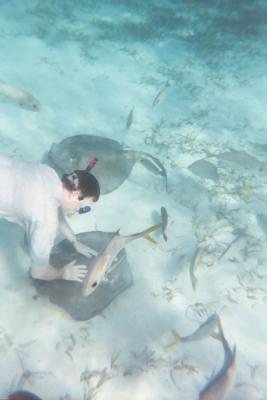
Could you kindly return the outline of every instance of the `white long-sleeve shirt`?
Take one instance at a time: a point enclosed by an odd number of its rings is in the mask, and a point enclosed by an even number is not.
[[[38,163],[30,163],[17,160],[4,156],[0,156],[0,217],[19,224],[24,227],[26,231],[30,254],[32,261],[32,267],[46,267],[49,263],[49,256],[54,243],[58,228],[58,212],[62,197],[62,189],[61,182],[55,171],[48,166]]]

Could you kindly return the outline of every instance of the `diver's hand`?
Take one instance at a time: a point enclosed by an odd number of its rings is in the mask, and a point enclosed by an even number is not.
[[[63,267],[63,279],[66,280],[82,282],[84,279],[87,273],[87,267],[84,265],[76,265],[75,260],[67,264]]]
[[[97,256],[95,255],[99,254],[94,250],[88,246],[85,245],[77,240],[73,243],[75,249],[78,253],[82,254],[87,257]]]

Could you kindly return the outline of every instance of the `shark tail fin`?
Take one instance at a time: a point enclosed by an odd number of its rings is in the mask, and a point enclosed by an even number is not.
[[[182,341],[182,340],[178,333],[174,330],[172,330],[172,333],[174,337],[174,341],[171,343],[163,347],[166,349],[169,349],[175,347],[175,346],[180,344]]]
[[[157,224],[147,229],[143,232],[143,237],[150,242],[154,244],[157,244],[157,241],[151,237],[150,236],[149,234],[161,228],[162,225],[161,224]]]

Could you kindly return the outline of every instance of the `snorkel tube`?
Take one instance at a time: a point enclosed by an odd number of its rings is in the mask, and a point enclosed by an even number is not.
[[[99,159],[95,158],[90,161],[88,163],[85,169],[89,174],[91,170],[95,165],[98,160]]]

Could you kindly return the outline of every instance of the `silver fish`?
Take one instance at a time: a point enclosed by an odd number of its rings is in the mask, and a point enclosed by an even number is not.
[[[0,84],[0,101],[6,103],[10,103],[18,106],[26,110],[30,111],[34,111],[36,112],[40,110],[41,106],[38,100],[35,98],[29,93],[16,87],[11,86],[6,84]]]
[[[236,346],[231,350],[227,341],[224,336],[220,320],[218,320],[218,324],[220,339],[222,343],[224,351],[224,360],[223,364],[221,368],[218,372],[206,385],[199,394],[199,400],[226,400],[234,385],[235,378],[236,372]]]
[[[91,264],[91,267],[86,276],[84,281],[82,290],[83,296],[89,296],[97,287],[103,278],[106,272],[121,249],[125,248],[125,245],[132,241],[137,239],[143,237],[150,241],[154,243],[154,239],[150,238],[149,233],[153,232],[161,227],[161,224],[157,224],[139,233],[127,236],[123,236],[119,235],[119,231],[115,232],[111,239],[104,248],[94,259]]]
[[[148,170],[156,175],[159,175],[165,178],[166,186],[166,191],[168,191],[168,184],[167,173],[165,168],[161,162],[155,157],[154,157],[148,153],[144,152],[139,152],[140,156],[139,160],[142,165]]]
[[[214,313],[203,322],[196,331],[189,335],[182,337],[175,331],[173,330],[172,332],[175,339],[176,340],[172,343],[166,346],[166,348],[169,348],[174,346],[180,343],[184,343],[189,342],[201,340],[211,335],[214,335],[214,332],[218,326],[218,322],[219,318],[217,314],[215,313]]]
[[[213,156],[224,161],[226,161],[237,165],[243,168],[252,170],[256,170],[261,171],[265,169],[267,164],[257,159],[256,157],[252,156],[244,151],[237,151],[233,149],[230,149],[232,150]]]
[[[202,247],[198,247],[195,252],[190,263],[189,272],[190,277],[193,290],[195,291],[196,289],[197,280],[195,276],[195,271],[197,267],[201,261],[205,253],[204,248]]]
[[[209,162],[204,159],[201,159],[194,162],[187,167],[192,173],[200,177],[205,179],[209,179],[213,181],[218,181],[219,177],[216,166]]]
[[[162,234],[165,241],[167,241],[167,236],[165,232],[166,228],[168,224],[168,215],[167,211],[165,207],[161,207],[161,212],[162,228]]]
[[[167,80],[164,86],[158,93],[155,97],[153,101],[152,105],[155,106],[159,103],[160,99],[168,87],[170,86],[169,81],[170,80]]]
[[[126,129],[129,129],[131,127],[133,120],[133,115],[135,106],[134,108],[133,106],[129,113],[127,118],[126,125]]]

